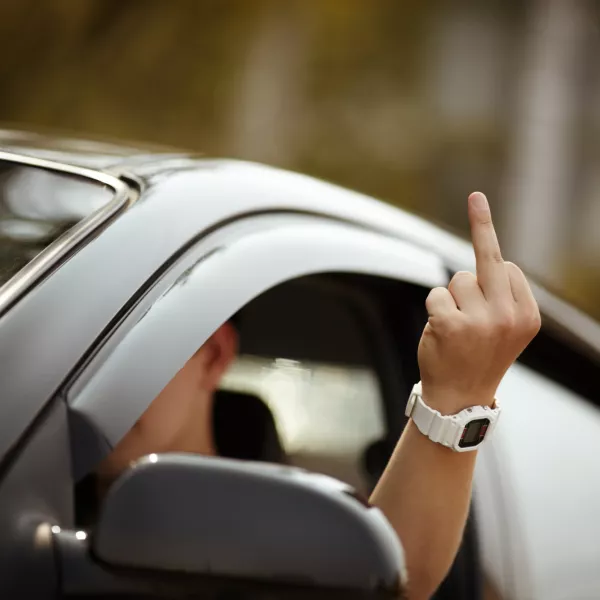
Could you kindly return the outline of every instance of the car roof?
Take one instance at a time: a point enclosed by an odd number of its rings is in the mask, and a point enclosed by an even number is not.
[[[314,204],[310,199],[318,198],[318,212],[323,215],[353,223],[377,232],[397,238],[438,255],[451,271],[475,270],[475,257],[469,242],[437,225],[397,207],[386,204],[366,195],[301,174],[247,161],[206,158],[165,146],[145,143],[122,144],[111,141],[94,141],[73,137],[58,137],[52,134],[9,130],[0,130],[0,148],[16,153],[88,168],[115,175],[131,177],[141,185],[151,185],[157,179],[178,171],[202,171],[210,188],[221,185],[232,191],[236,189],[246,197],[248,212],[259,206],[264,207],[264,196],[271,198],[272,210],[292,204],[299,209],[314,210]],[[532,287],[544,316],[545,322],[586,352],[596,355],[600,354],[600,325],[590,317],[533,281]]]
[[[133,142],[115,142],[111,140],[102,141],[76,137],[62,137],[48,133],[0,129],[0,148],[10,152],[87,168],[93,168],[109,172],[122,171],[128,166],[133,171],[143,165],[146,171],[149,165],[169,163],[173,160],[189,159],[191,154],[172,147],[156,144]]]

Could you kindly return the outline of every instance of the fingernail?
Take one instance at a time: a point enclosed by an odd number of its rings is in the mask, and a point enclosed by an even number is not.
[[[489,206],[486,196],[480,192],[475,192],[470,195],[469,199],[472,203],[473,207],[478,210],[486,210]]]

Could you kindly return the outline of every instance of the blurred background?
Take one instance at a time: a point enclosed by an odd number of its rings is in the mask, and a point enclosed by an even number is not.
[[[317,176],[372,195],[425,216],[466,235],[465,197],[476,188],[487,192],[493,207],[506,258],[516,261],[548,287],[600,319],[600,121],[600,7],[596,0],[33,0],[0,0],[0,125],[7,127],[142,144],[159,144],[206,154],[260,161]]]

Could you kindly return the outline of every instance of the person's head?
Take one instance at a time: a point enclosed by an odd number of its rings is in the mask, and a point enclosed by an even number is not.
[[[222,377],[236,356],[237,350],[237,333],[232,323],[224,323],[187,362],[152,402],[136,423],[99,467],[97,471],[99,478],[105,482],[110,482],[129,466],[132,461],[151,453],[176,452],[191,452],[201,454],[215,454],[212,426],[212,416],[213,394],[218,387]]]

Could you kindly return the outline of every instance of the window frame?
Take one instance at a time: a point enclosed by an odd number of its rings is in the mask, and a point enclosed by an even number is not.
[[[0,150],[0,161],[73,176],[106,186],[113,191],[113,199],[87,217],[81,220],[50,244],[0,287],[0,317],[5,313],[31,289],[77,249],[89,238],[132,204],[135,198],[130,187],[120,179],[110,174],[79,166]]]

